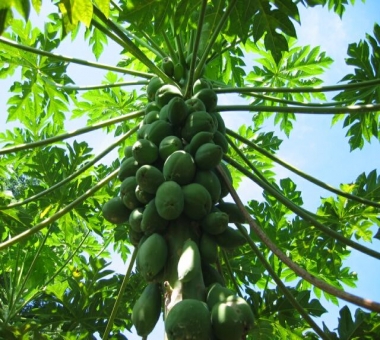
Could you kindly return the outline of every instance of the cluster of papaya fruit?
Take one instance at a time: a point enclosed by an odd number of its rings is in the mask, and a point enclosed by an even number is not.
[[[229,249],[243,245],[246,241],[239,231],[229,226],[230,223],[246,223],[236,204],[222,201],[229,193],[228,187],[222,177],[220,171],[224,172],[232,185],[232,175],[221,159],[228,150],[224,121],[216,109],[218,99],[209,82],[201,78],[194,83],[192,98],[185,99],[180,88],[163,82],[159,77],[153,77],[147,86],[148,103],[145,108],[145,115],[137,133],[137,141],[131,146],[127,146],[124,151],[125,157],[120,166],[118,178],[121,182],[119,195],[105,203],[102,210],[104,218],[112,223],[128,225],[129,241],[138,248],[136,263],[137,269],[148,283],[133,309],[132,320],[139,336],[148,336],[157,322],[162,309],[163,286],[174,287],[178,283],[192,285],[200,276],[205,291],[199,295],[185,295],[178,301],[172,300],[165,323],[168,340],[189,339],[240,339],[252,327],[253,317],[249,305],[231,292],[225,298],[217,300],[216,296],[225,296],[224,280],[214,266],[218,257],[218,248]],[[216,284],[222,290],[222,294],[215,294]],[[239,330],[233,331],[232,324],[238,325]],[[183,312],[188,316],[179,321]],[[206,287],[211,297],[206,299]],[[232,331],[225,331],[226,327]]]

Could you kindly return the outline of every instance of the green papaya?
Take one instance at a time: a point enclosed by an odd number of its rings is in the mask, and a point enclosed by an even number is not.
[[[239,223],[243,224],[247,222],[243,214],[236,203],[228,202],[221,202],[216,205],[216,208],[228,214],[229,218],[229,223]]]
[[[211,89],[212,87],[211,83],[206,79],[204,78],[200,78],[196,80],[193,85],[193,94],[195,94],[199,92],[200,90],[205,89]]]
[[[145,115],[143,120],[144,124],[150,124],[154,122],[160,118],[159,115],[160,112],[158,111],[151,111]]]
[[[216,282],[210,286],[207,291],[207,295],[206,302],[210,310],[218,303],[222,302],[226,302],[228,297],[233,296],[235,296],[235,293],[231,290],[217,282]]]
[[[167,110],[168,112],[168,119],[171,124],[175,126],[179,126],[183,124],[183,123],[186,119],[189,113],[187,106],[183,98],[181,97],[174,97],[169,101]]]
[[[136,231],[134,232],[142,233],[141,226],[142,217],[144,209],[144,207],[138,207],[134,209],[133,209],[129,217],[129,224],[132,230]]]
[[[144,233],[136,231],[130,228],[128,231],[128,239],[131,244],[136,247],[138,246],[141,240],[144,235]]]
[[[151,101],[155,100],[155,97],[157,90],[165,84],[163,80],[160,78],[156,76],[155,76],[151,78],[147,86],[146,93],[147,91],[147,97],[149,101]]]
[[[227,185],[224,180],[222,176],[216,168],[215,170],[213,170],[219,179],[221,186],[221,198],[223,198],[229,195],[229,190]],[[226,164],[223,161],[219,163],[222,172],[223,171],[225,173],[231,186],[233,185],[233,181],[232,176]]]
[[[178,279],[183,282],[188,282],[196,276],[201,270],[201,261],[199,249],[197,244],[193,240],[189,239],[184,242],[181,255],[179,259],[177,269],[178,275]]]
[[[176,81],[179,82],[185,75],[185,69],[181,63],[176,63],[174,67],[174,72],[173,76]]]
[[[155,194],[158,188],[165,180],[163,173],[159,169],[152,165],[147,164],[140,167],[136,173],[136,181],[139,186],[141,190],[151,194]]]
[[[166,105],[165,105],[160,109],[159,114],[159,119],[164,121],[169,122],[168,113],[168,107],[169,107],[167,103]]]
[[[161,159],[165,161],[173,152],[177,151],[182,150],[183,146],[182,142],[180,138],[176,136],[167,136],[160,142],[159,147],[159,155]]]
[[[201,100],[204,104],[207,112],[214,112],[217,106],[218,99],[217,95],[215,91],[209,88],[205,88],[194,94],[193,98],[197,98]]]
[[[138,270],[146,281],[150,282],[164,267],[167,260],[168,250],[166,242],[163,236],[157,233],[153,233],[141,244],[137,251],[136,264]]]
[[[152,142],[158,147],[160,143],[164,138],[168,136],[173,135],[173,130],[172,125],[168,122],[160,119],[150,124],[149,123],[150,127],[145,136],[146,139]]]
[[[184,198],[181,186],[177,183],[173,181],[166,181],[161,184],[157,190],[155,200],[155,202],[158,214],[163,218],[167,220],[173,220],[179,217],[183,211],[184,205]]]
[[[174,64],[171,58],[169,57],[167,57],[162,60],[162,69],[167,76],[172,77],[173,77],[174,73]]]
[[[200,99],[196,98],[190,98],[185,101],[185,102],[187,106],[189,114],[193,112],[200,111],[206,111],[206,108],[204,104]]]
[[[123,202],[121,198],[122,197],[117,196],[117,197],[112,198],[103,204],[102,209],[102,214],[105,219],[110,222],[116,224],[122,224],[128,221],[131,210],[126,207]]]
[[[200,223],[203,231],[204,231],[211,235],[217,235],[222,233],[228,228],[229,218],[228,214],[225,213],[220,211],[213,211],[206,215],[205,217]]]
[[[146,204],[150,202],[155,196],[155,194],[152,194],[145,191],[141,189],[139,185],[138,184],[135,190],[135,193],[136,197],[141,203]]]
[[[146,139],[139,139],[133,144],[132,149],[133,156],[136,161],[140,164],[150,164],[156,161],[158,157],[158,147],[152,142]]]
[[[188,217],[194,220],[200,220],[204,218],[211,210],[212,204],[211,197],[209,193],[206,188],[201,185],[197,183],[191,183],[182,187],[184,195],[184,214]]]
[[[151,124],[144,124],[144,122],[143,121],[139,128],[137,132],[137,138],[140,139],[145,139],[151,127]]]
[[[196,168],[193,157],[188,153],[182,150],[180,150],[172,153],[166,160],[163,167],[163,175],[168,182],[169,180],[174,181],[181,185],[185,185],[192,182],[196,172]]]
[[[132,322],[136,329],[137,334],[142,337],[147,337],[153,330],[158,321],[160,314],[161,314],[162,298],[161,292],[159,284],[153,283],[149,283],[145,288],[140,296],[135,303],[132,310]]]
[[[217,245],[215,241],[212,236],[206,233],[203,233],[200,240],[199,245],[199,250],[201,257],[202,261],[206,262],[207,263],[215,263],[217,260],[218,254],[218,250]]]
[[[217,271],[215,267],[208,263],[203,261],[202,264],[202,274],[205,286],[209,287],[216,282],[224,286],[225,285],[224,280],[220,273]]]
[[[194,159],[196,165],[198,169],[205,170],[210,170],[214,168],[221,162],[223,155],[223,151],[220,146],[213,143],[205,143],[198,148],[195,154]]]
[[[210,194],[211,198],[213,204],[215,204],[219,201],[221,194],[221,187],[219,179],[213,171],[205,170],[197,170],[193,182],[196,183],[200,184],[206,188]]]
[[[240,231],[231,227],[228,227],[225,231],[219,234],[214,235],[215,240],[218,245],[223,248],[227,249],[231,249],[245,245],[247,241]]]
[[[218,112],[213,112],[212,115],[215,116],[216,120],[218,121],[217,130],[223,134],[224,135],[226,134],[226,130],[225,123],[220,113]]]
[[[229,146],[228,142],[225,136],[221,132],[217,130],[214,134],[213,139],[214,143],[222,148],[223,153],[225,154],[228,152]]]
[[[180,301],[172,307],[165,320],[165,330],[168,340],[192,339],[201,340],[209,340],[212,335],[212,330],[210,318],[210,312],[204,302],[194,299],[186,299]]]
[[[140,201],[139,202],[135,194],[135,190],[137,185],[136,178],[135,176],[131,176],[124,179],[120,186],[120,195],[124,204],[131,210],[132,210],[142,205]]]
[[[243,339],[244,331],[244,326],[240,319],[237,311],[229,305],[225,303],[222,302],[215,304],[211,311],[211,320],[213,331],[216,336],[219,340],[239,340]]]
[[[160,111],[160,107],[156,104],[158,103],[153,102],[149,102],[145,107],[144,112],[145,110],[145,114],[146,116],[149,112],[154,111]]]
[[[135,176],[136,173],[140,166],[136,160],[135,161],[134,157],[131,157],[127,158],[121,163],[120,168],[118,174],[118,178],[121,182],[122,181],[126,178],[131,176]]]
[[[192,155],[194,157],[196,152],[200,146],[206,143],[212,143],[214,134],[212,132],[206,131],[200,131],[193,136],[189,144],[186,145],[186,151]]]
[[[205,111],[197,111],[188,115],[181,131],[181,135],[186,141],[186,142],[190,143],[192,138],[199,132],[203,131],[210,132],[214,133],[216,129],[215,128],[214,122],[210,114]]]
[[[247,335],[254,325],[254,315],[250,306],[244,298],[234,295],[232,295],[227,297],[225,304],[229,306],[235,310],[239,316],[239,320],[243,325],[244,332],[243,330],[243,335]]]
[[[173,85],[169,84],[164,85],[158,89],[155,95],[155,101],[158,105],[158,106],[162,107],[167,104],[168,104],[171,99],[175,97],[183,97],[180,89],[177,87]]]
[[[157,233],[161,233],[165,231],[169,223],[169,221],[160,216],[157,210],[157,207],[155,202],[155,198],[154,198],[147,204],[146,205],[143,214],[141,222],[141,229],[144,233],[148,234]]]
[[[124,148],[123,152],[125,157],[124,161],[128,158],[132,157],[133,156],[132,153],[132,146],[130,145],[128,145]]]

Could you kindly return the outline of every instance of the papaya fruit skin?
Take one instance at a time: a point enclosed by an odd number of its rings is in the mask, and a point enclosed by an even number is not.
[[[165,231],[169,223],[169,221],[160,216],[158,212],[156,207],[155,198],[153,198],[145,207],[142,218],[141,223],[141,229],[145,234],[149,235],[155,233],[161,233]]]
[[[132,157],[128,157],[122,162],[119,169],[118,178],[121,182],[122,181],[126,178],[131,176],[135,176],[136,173],[139,168],[139,165],[137,161]]]
[[[215,173],[219,179],[221,186],[221,198],[223,198],[229,195],[229,190],[222,176],[217,169],[215,169]],[[233,181],[231,173],[228,168],[226,164],[222,161],[219,165],[221,169],[226,175],[230,184],[233,185]]]
[[[161,313],[162,298],[160,288],[158,284],[154,283],[149,283],[145,288],[142,293],[138,299],[135,303],[132,310],[132,322],[136,329],[138,335],[142,337],[148,336],[153,330],[158,320]]]
[[[214,134],[213,139],[213,140],[215,144],[220,146],[221,147],[224,154],[228,153],[229,145],[227,140],[225,136],[221,132],[217,130]]]
[[[167,57],[162,60],[162,69],[167,76],[172,77],[173,77],[174,73],[174,64],[171,58]]]
[[[202,273],[204,281],[205,287],[209,287],[216,282],[225,287],[225,283],[223,278],[219,272],[217,271],[215,267],[208,263],[204,262],[202,262]]]
[[[200,239],[199,246],[199,250],[201,257],[202,261],[206,262],[207,263],[214,263],[217,261],[218,253],[218,248],[216,243],[212,236],[206,233],[203,233]]]
[[[168,339],[169,340],[183,340],[188,339],[209,340],[212,334],[212,331],[210,319],[210,313],[205,303],[195,299],[185,299],[175,304],[168,314],[165,321],[165,329]]]
[[[216,243],[221,247],[227,249],[231,249],[239,247],[244,245],[248,242],[247,241],[243,235],[241,234],[239,230],[228,227],[225,231],[219,234],[215,235],[214,236]]]
[[[175,97],[169,101],[167,110],[168,112],[168,119],[171,124],[175,126],[180,126],[186,119],[189,113],[187,106],[183,98],[181,97]]]
[[[211,313],[211,318],[212,328],[214,333],[219,340],[242,340],[244,332],[244,328],[243,324],[240,320],[237,311],[226,303],[220,302],[213,306]]]
[[[128,209],[132,210],[142,205],[140,201],[137,198],[135,194],[135,190],[137,185],[136,178],[135,176],[131,176],[124,179],[120,186],[120,195],[122,199],[124,204],[126,205]]]
[[[137,200],[144,204],[148,204],[155,196],[155,194],[152,194],[145,191],[141,189],[141,188],[138,184],[135,190],[135,193]]]
[[[173,152],[177,151],[182,150],[183,146],[182,142],[179,137],[175,136],[167,136],[160,142],[159,149],[159,155],[161,159],[165,161]]]
[[[213,204],[215,204],[220,200],[221,194],[221,187],[219,179],[213,171],[209,171],[199,170],[196,173],[193,181],[202,185],[207,189],[210,194],[212,201]]]
[[[171,99],[175,97],[182,97],[182,94],[179,88],[173,85],[170,84],[166,84],[159,88],[155,94],[155,102],[159,105],[157,106],[163,107],[164,105],[168,104]]]
[[[208,88],[203,88],[193,96],[193,98],[197,98],[201,100],[204,104],[207,112],[212,112],[216,110],[218,99],[217,94],[212,89]]]
[[[250,306],[245,299],[235,295],[231,295],[226,298],[226,299],[225,303],[236,311],[239,316],[239,320],[242,322],[244,331],[243,330],[244,335],[248,333],[250,329],[254,326],[254,315]]]
[[[186,151],[192,155],[194,157],[196,152],[200,146],[206,143],[212,143],[214,134],[212,132],[206,131],[200,131],[193,136],[190,143],[186,145]]]
[[[218,112],[213,112],[212,115],[215,116],[216,120],[218,121],[218,125],[217,130],[223,134],[224,136],[226,133],[226,128],[225,123],[220,113]]]
[[[172,125],[168,122],[164,120],[159,119],[151,124],[149,124],[149,128],[144,138],[152,142],[158,147],[160,143],[164,138],[173,134],[173,130]]]
[[[233,296],[236,294],[231,290],[226,287],[222,286],[220,283],[216,282],[213,284],[208,288],[206,302],[210,310],[218,303],[222,302],[226,302],[228,297]]]
[[[150,124],[159,119],[159,111],[151,111],[145,115],[144,120],[143,119],[144,124]]]
[[[165,84],[163,80],[157,76],[155,76],[151,78],[147,86],[146,93],[147,91],[147,97],[149,101],[153,101],[155,98],[155,97],[157,90]]]
[[[166,160],[163,167],[163,174],[165,179],[174,181],[181,185],[185,185],[192,182],[196,172],[196,168],[193,157],[188,153],[182,150],[180,150],[172,153]]]
[[[185,101],[185,102],[187,106],[189,114],[193,112],[200,111],[206,111],[206,108],[204,104],[200,99],[196,98],[190,98]]]
[[[144,208],[145,207],[138,207],[133,210],[132,210],[128,221],[131,228],[131,229],[135,231],[135,232],[142,233],[141,226],[142,216]]]
[[[238,223],[242,224],[247,223],[247,222],[243,214],[240,210],[236,203],[228,202],[219,202],[216,206],[216,208],[225,213],[228,214],[230,223]]]
[[[204,78],[200,78],[196,80],[193,85],[193,94],[195,94],[199,92],[200,90],[205,89],[211,89],[212,87],[211,83],[206,79]]]
[[[182,187],[184,195],[184,214],[191,219],[196,220],[201,220],[211,211],[212,203],[211,197],[209,193],[206,188],[201,185],[197,183],[191,183]]]
[[[153,233],[140,245],[137,254],[136,260],[136,264],[137,268],[145,280],[149,282],[153,280],[156,275],[163,269],[167,260],[168,250],[166,242],[163,236],[157,233]]]
[[[132,157],[133,156],[132,153],[132,147],[131,145],[127,145],[124,149],[123,151],[125,158],[123,161],[123,162],[128,158]]]
[[[178,218],[182,214],[184,206],[184,198],[181,186],[177,183],[173,181],[166,181],[161,184],[158,188],[156,193],[155,202],[158,214],[163,218],[167,220],[173,220]]]
[[[194,278],[201,270],[201,261],[199,249],[197,244],[193,240],[189,239],[184,242],[184,243],[181,255],[179,259],[177,269],[178,275],[178,279],[183,282],[188,282]]]
[[[182,138],[186,140],[186,142],[190,143],[192,138],[199,132],[204,131],[210,132],[214,133],[216,129],[214,122],[210,114],[205,111],[196,111],[189,114],[183,126],[181,133]]]
[[[140,164],[150,164],[157,160],[158,156],[158,147],[152,142],[146,139],[139,139],[133,144],[132,149],[132,153],[135,160]]]
[[[160,109],[160,107],[154,102],[149,102],[145,107],[145,114],[146,116],[149,112],[154,111],[159,111]]]
[[[136,181],[139,186],[140,189],[150,194],[155,194],[158,188],[165,180],[164,176],[160,170],[152,165],[144,165],[140,167],[136,173]]]
[[[197,150],[194,157],[195,162],[198,168],[202,170],[210,170],[214,168],[221,162],[223,155],[223,151],[221,147],[220,146],[213,143],[206,143],[202,145],[197,149]]]
[[[223,233],[228,227],[229,220],[229,216],[225,212],[219,211],[212,211],[200,222],[203,231],[211,235],[217,235]]]
[[[116,224],[122,224],[128,221],[131,210],[126,207],[121,198],[121,197],[117,196],[104,203],[102,207],[102,214],[105,219],[110,222]]]

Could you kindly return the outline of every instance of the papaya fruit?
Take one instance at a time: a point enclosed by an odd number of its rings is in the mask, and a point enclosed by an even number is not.
[[[194,299],[186,299],[180,301],[172,307],[165,320],[165,330],[168,340],[192,339],[203,340],[209,340],[212,335],[212,330],[210,318],[210,312],[204,302]]]
[[[184,242],[181,255],[179,259],[177,269],[178,275],[178,279],[183,282],[188,282],[194,278],[197,274],[201,272],[201,261],[199,249],[197,244],[193,240],[189,239]]]
[[[240,319],[237,311],[229,305],[225,303],[222,302],[215,304],[211,311],[211,322],[213,331],[216,336],[218,340],[239,340],[243,339],[244,331],[244,326]]]
[[[117,196],[117,197],[112,198],[103,204],[102,209],[102,214],[105,219],[110,222],[116,224],[122,224],[128,221],[130,216],[131,210],[126,207],[121,198],[121,197]]]
[[[129,241],[133,246],[137,247],[139,244],[144,235],[144,233],[136,231],[130,228],[128,231],[128,237]]]
[[[136,181],[140,189],[150,194],[155,194],[158,188],[165,180],[163,173],[159,169],[152,165],[147,164],[140,167],[136,173]]]
[[[231,249],[245,245],[247,241],[244,236],[240,233],[240,231],[231,227],[228,227],[225,231],[219,234],[214,235],[215,240],[218,245],[223,248],[227,249]]]
[[[157,160],[158,156],[158,147],[152,142],[146,139],[139,139],[133,144],[132,149],[133,156],[136,161],[140,164],[150,164]]]
[[[158,112],[160,111],[160,107],[153,101],[154,102],[149,102],[145,107],[144,112],[145,110],[145,114],[146,116],[149,112],[154,111],[158,111]]]
[[[223,198],[229,195],[229,190],[222,176],[217,169],[215,169],[215,173],[219,179],[221,186],[221,198]],[[233,181],[232,176],[226,164],[223,161],[219,163],[221,169],[226,175],[231,186],[232,184],[233,186]]]
[[[215,267],[208,263],[203,261],[202,264],[202,274],[205,286],[209,287],[216,282],[223,286],[225,285],[224,280],[220,273],[217,271]]]
[[[164,121],[169,122],[168,113],[168,104],[165,105],[160,109],[159,114],[159,119]]]
[[[193,182],[198,183],[205,187],[208,191],[211,197],[212,203],[212,204],[216,204],[219,200],[221,195],[221,187],[219,179],[213,171],[205,170],[197,170]]]
[[[211,89],[212,87],[211,83],[206,79],[204,78],[200,78],[196,80],[193,85],[193,94],[195,94],[199,92],[200,90],[205,89]]]
[[[152,194],[145,191],[141,189],[139,185],[138,184],[135,190],[135,193],[136,197],[141,203],[146,204],[150,202],[155,196],[155,194]]]
[[[216,206],[216,208],[223,212],[227,213],[229,217],[229,223],[240,223],[242,224],[247,223],[243,213],[240,210],[237,204],[230,202],[219,202]]]
[[[173,85],[169,84],[165,84],[159,88],[155,94],[155,101],[161,108],[165,105],[168,104],[171,99],[175,97],[183,97],[180,89],[177,87]]]
[[[186,100],[185,101],[185,102],[187,106],[189,114],[193,112],[200,111],[206,111],[206,108],[204,104],[200,99],[196,98],[190,98]]]
[[[149,235],[153,233],[161,233],[165,231],[169,223],[169,221],[160,216],[157,210],[156,203],[154,198],[146,205],[143,214],[140,226],[141,226],[141,230],[145,233]]]
[[[121,163],[118,174],[118,178],[121,182],[122,181],[126,178],[131,176],[135,176],[136,173],[140,166],[136,160],[135,161],[134,157],[130,157],[128,158],[127,158]]]
[[[205,143],[198,148],[195,154],[194,159],[196,165],[198,169],[205,170],[210,170],[214,168],[221,162],[223,155],[223,151],[220,146],[213,143]]]
[[[176,182],[181,185],[185,185],[192,182],[196,172],[196,168],[193,157],[188,153],[182,150],[180,150],[172,153],[166,160],[163,167],[163,173],[164,177],[167,181],[171,180]]]
[[[179,82],[185,75],[185,69],[181,63],[176,63],[174,67],[174,72],[173,76],[176,81]]]
[[[149,101],[154,101],[157,90],[165,84],[163,80],[160,78],[156,76],[155,76],[151,78],[147,86],[146,93],[147,91],[147,97]]]
[[[170,77],[173,77],[174,73],[174,64],[171,58],[169,57],[167,57],[162,60],[162,69],[165,74]]]
[[[225,213],[220,211],[213,211],[206,215],[205,217],[200,223],[203,231],[204,231],[211,235],[217,235],[222,233],[228,228],[229,218],[228,214]]]
[[[215,111],[215,110],[217,106],[218,99],[217,95],[214,90],[213,90],[209,88],[205,88],[200,90],[200,91],[193,95],[193,98],[197,98],[201,100],[204,104],[206,108],[206,111],[210,113],[211,112]]]
[[[161,312],[162,300],[162,296],[160,288],[157,283],[149,283],[144,289],[142,293],[135,303],[132,310],[132,322],[136,329],[137,334],[142,337],[147,337],[153,330],[158,321]]]
[[[185,150],[193,156],[195,156],[196,151],[197,151],[200,146],[206,143],[212,143],[214,134],[212,132],[206,131],[200,131],[193,136],[189,144],[187,144]]]
[[[213,139],[214,143],[222,148],[223,153],[225,154],[228,152],[229,146],[228,142],[225,136],[218,130],[214,133]]]
[[[159,119],[160,118],[159,113],[161,112],[157,111],[151,111],[145,115],[143,120],[144,124],[150,124]]]
[[[168,114],[168,119],[171,124],[175,126],[179,126],[183,124],[183,123],[186,119],[189,113],[187,106],[183,98],[181,97],[175,97],[169,101],[167,110]]]
[[[161,184],[158,188],[156,193],[155,202],[158,214],[163,218],[167,220],[173,220],[177,218],[182,214],[184,206],[184,198],[181,186],[177,183],[173,181],[166,181]]]
[[[142,216],[144,208],[145,207],[138,207],[132,210],[128,221],[131,228],[131,229],[135,231],[135,232],[142,233],[141,226]]]
[[[226,134],[226,130],[225,123],[220,113],[218,112],[213,112],[212,115],[215,116],[216,120],[218,121],[217,130],[220,132],[224,135]]]
[[[159,155],[161,159],[165,161],[173,152],[177,151],[182,150],[183,146],[182,142],[180,138],[176,136],[167,136],[160,142],[159,147]]]
[[[152,142],[158,147],[160,143],[164,138],[173,134],[173,130],[172,125],[168,122],[160,119],[148,125],[150,126],[145,136],[146,139]]]
[[[137,139],[145,139],[151,127],[151,124],[144,124],[144,122],[143,121],[139,128],[137,132]]]
[[[212,204],[211,197],[209,193],[206,188],[201,185],[197,183],[191,183],[182,187],[184,195],[184,214],[188,217],[194,220],[200,220],[204,218],[211,210]]]
[[[218,251],[217,245],[215,241],[212,236],[206,233],[202,233],[199,244],[199,250],[201,257],[202,261],[206,262],[207,263],[214,263],[217,261]]]
[[[222,302],[226,302],[228,297],[233,296],[235,296],[235,293],[231,290],[226,287],[222,286],[220,283],[216,282],[210,286],[207,291],[207,295],[206,302],[210,310],[218,303]]]
[[[123,152],[125,157],[123,161],[123,162],[128,158],[132,157],[133,156],[132,153],[132,147],[131,145],[127,145],[124,149]]]
[[[134,209],[142,205],[140,201],[137,198],[135,194],[135,190],[137,185],[136,178],[135,176],[131,176],[124,179],[120,186],[120,195],[124,204],[132,211]]]
[[[235,295],[231,295],[226,298],[225,304],[229,306],[234,309],[237,313],[239,317],[239,319],[243,326],[243,335],[246,335],[251,330],[254,325],[254,315],[250,306],[247,302],[246,300],[241,297]]]
[[[181,136],[190,144],[191,140],[198,132],[205,131],[214,133],[216,129],[215,128],[214,122],[210,114],[205,111],[196,111],[189,114],[185,122],[181,131]]]
[[[167,260],[168,250],[166,242],[163,236],[157,233],[153,233],[140,245],[137,252],[136,261],[136,265],[138,270],[146,281],[150,282],[164,267]]]

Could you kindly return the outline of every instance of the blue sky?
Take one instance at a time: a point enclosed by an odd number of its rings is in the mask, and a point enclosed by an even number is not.
[[[374,169],[380,169],[379,142],[375,140],[361,151],[350,152],[345,133],[339,125],[331,127],[331,117],[321,116],[314,117],[299,115],[289,139],[282,135],[283,141],[278,157],[329,184],[338,187],[341,183],[354,181],[358,175],[364,171],[368,172]],[[368,0],[363,4],[357,0],[357,4],[353,7],[349,7],[342,20],[335,14],[324,8],[314,8],[310,10],[301,10],[301,26],[295,24],[298,31],[299,45],[321,46],[321,50],[334,59],[334,63],[324,77],[326,84],[335,84],[346,74],[353,70],[344,64],[348,44],[364,38],[366,33],[372,33],[374,22],[380,19],[380,2],[376,0]],[[352,292],[375,300],[380,301],[380,292],[377,285],[380,280],[380,267],[379,262],[354,252],[347,265],[357,272],[359,277],[358,289]],[[312,185],[281,168],[276,168],[279,178],[291,177],[297,184],[302,193],[306,208],[314,209],[320,204],[320,197],[326,197],[329,193]],[[87,69],[80,66],[74,66],[70,68],[70,76],[80,85],[99,84],[104,76],[104,71],[93,71],[86,73]],[[65,43],[59,48],[58,53],[93,60],[93,56],[86,47],[79,42],[72,43],[67,38]],[[8,96],[6,90],[9,86],[11,81],[2,81],[0,89],[0,131],[10,127],[5,124],[6,115],[5,103]],[[244,201],[252,198],[261,199],[261,192],[255,185],[245,181],[239,192]],[[114,137],[108,136],[102,139],[96,138],[87,139],[92,135],[87,135],[82,139],[91,140],[92,145],[100,151],[112,142]],[[99,62],[114,64],[118,61],[118,52],[111,46]],[[337,325],[338,308],[332,307],[328,309],[332,313],[331,318],[324,320],[331,330]],[[227,125],[235,127],[246,120],[236,120],[236,114],[232,120],[226,115]],[[116,258],[112,267],[123,273],[126,265]],[[157,339],[162,337],[162,323],[151,338]],[[129,339],[141,339],[133,334]],[[75,122],[70,129],[77,127]],[[274,129],[268,125],[267,130]],[[341,307],[346,303],[341,303]]]

